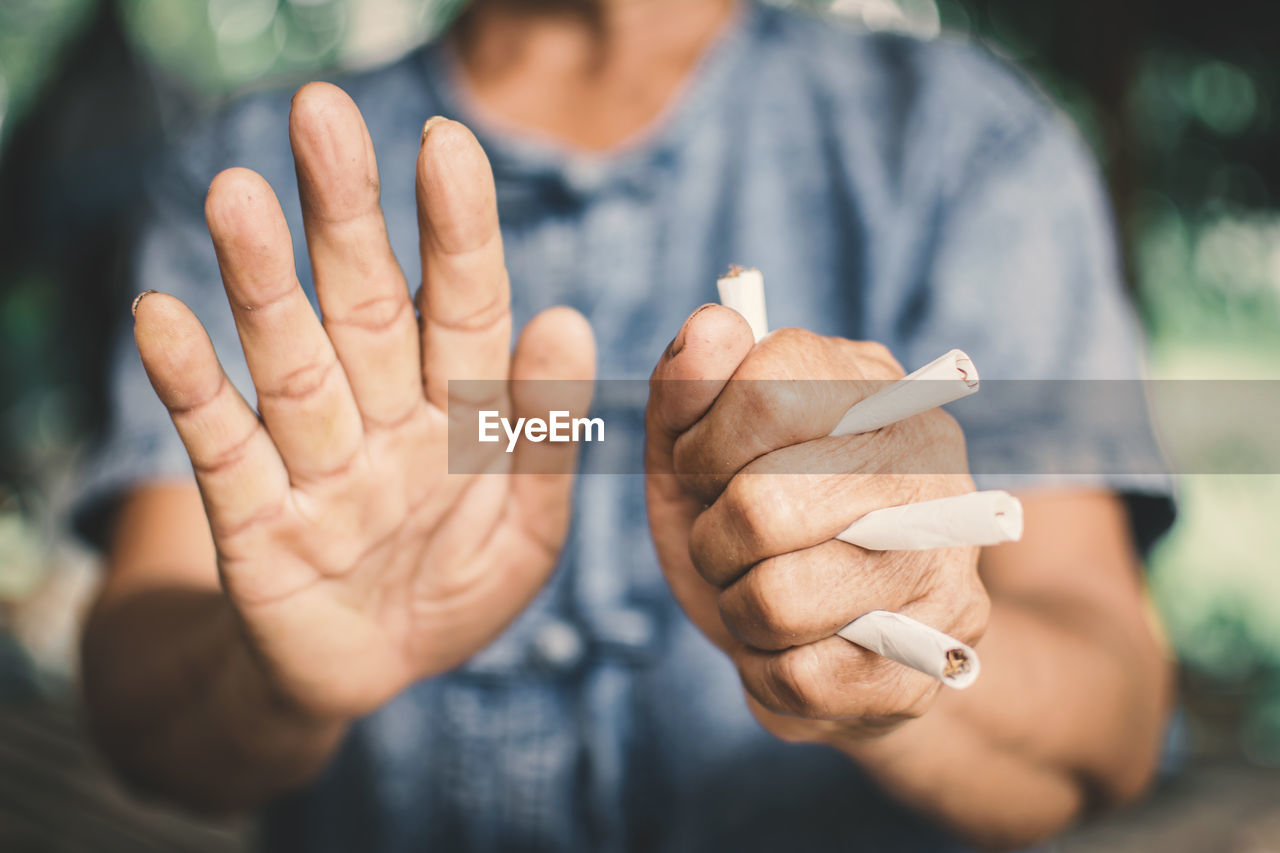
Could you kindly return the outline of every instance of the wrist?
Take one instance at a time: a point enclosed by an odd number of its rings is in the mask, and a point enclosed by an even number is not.
[[[227,699],[246,709],[253,716],[235,728],[250,742],[244,745],[257,753],[264,743],[270,743],[274,752],[327,757],[342,739],[353,719],[349,717],[322,713],[296,702],[269,673],[245,642],[240,641],[233,651],[223,683]]]

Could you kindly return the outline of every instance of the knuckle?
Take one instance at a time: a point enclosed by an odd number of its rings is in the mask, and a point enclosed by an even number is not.
[[[807,717],[823,717],[830,716],[822,673],[821,662],[813,646],[801,646],[779,654],[772,659],[769,668],[769,676],[772,692],[784,713]]]
[[[691,486],[700,478],[710,473],[707,469],[711,467],[708,461],[708,443],[703,440],[703,430],[691,429],[678,436],[672,448],[672,458],[673,470],[676,475],[683,478],[689,478]]]
[[[878,341],[872,340],[860,341],[855,343],[860,355],[864,358],[873,361],[885,363],[886,362],[896,362],[887,346]]]
[[[856,361],[863,376],[872,379],[897,379],[905,375],[905,371],[891,352],[883,343],[876,341],[850,341],[852,359]]]
[[[769,450],[790,445],[821,436],[826,430],[820,428],[825,410],[831,406],[830,392],[825,383],[817,381],[831,372],[832,354],[833,340],[804,329],[784,328],[771,333],[747,359],[736,374],[745,417],[749,418],[755,434]]]
[[[760,378],[747,380],[743,389],[743,422],[752,424],[753,430],[758,436],[767,437],[769,446],[787,445],[797,440],[795,434],[794,413],[803,409],[797,384],[785,378]]]
[[[990,598],[978,574],[952,562],[942,564],[934,563],[927,575],[927,586],[922,595],[937,614],[937,625],[951,635],[967,643],[974,642],[984,634],[991,610]]]
[[[810,358],[814,350],[822,345],[824,339],[819,335],[806,329],[791,327],[786,327],[774,331],[758,345],[757,349],[748,356],[738,373],[741,378],[755,380],[774,380],[796,378],[795,367],[804,365]]]
[[[744,643],[763,650],[778,651],[795,646],[802,635],[806,618],[805,607],[794,589],[778,576],[776,562],[786,558],[771,558],[755,566],[750,573],[720,595],[721,613],[726,623]]]
[[[963,430],[952,416],[939,410],[932,410],[887,427],[882,434],[885,441],[885,463],[893,471],[911,475],[921,481],[920,485],[927,490],[944,487],[943,478],[968,473],[968,458]]]
[[[686,493],[696,498],[705,506],[712,505],[719,495],[724,485],[724,479],[720,477],[703,473],[696,473],[697,467],[691,467],[682,472],[678,470],[675,475],[678,483]]]
[[[713,528],[716,519],[708,512],[704,511],[696,518],[690,531],[689,548],[689,557],[695,568],[704,579],[714,584],[720,573],[718,565],[716,542],[719,538]]]
[[[950,414],[940,409],[934,409],[921,415],[920,424],[923,429],[925,440],[931,444],[943,446],[950,446],[958,443],[963,447],[964,439],[963,430],[958,421]]]
[[[798,327],[785,327],[774,331],[769,340],[770,347],[791,346],[810,346],[821,340],[821,336],[807,329]]]
[[[786,503],[778,499],[776,491],[768,488],[768,478],[761,475],[740,474],[731,480],[720,498],[725,514],[734,534],[741,538],[754,554],[767,550],[773,538],[772,531],[779,525],[786,526],[789,512]]]

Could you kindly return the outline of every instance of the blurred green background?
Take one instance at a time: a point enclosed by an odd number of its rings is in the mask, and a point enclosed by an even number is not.
[[[103,415],[100,351],[111,319],[121,320],[130,294],[123,293],[119,242],[131,211],[133,180],[158,143],[234,91],[327,67],[376,64],[416,45],[446,23],[462,3],[446,0],[0,0],[0,619],[11,641],[0,661],[0,693],[56,692],[71,682],[75,618],[93,584],[93,560],[66,537],[61,525],[75,463]],[[1280,378],[1280,52],[1280,2],[1102,2],[1098,0],[798,0],[792,4],[830,12],[846,25],[907,31],[924,38],[978,39],[1023,66],[1075,121],[1107,173],[1135,302],[1148,331],[1153,377],[1187,379]],[[1191,755],[1230,755],[1259,766],[1280,763],[1280,476],[1181,476],[1180,521],[1155,553],[1150,570],[1152,594],[1182,663],[1187,747]],[[1209,432],[1197,439],[1210,444],[1232,440]]]

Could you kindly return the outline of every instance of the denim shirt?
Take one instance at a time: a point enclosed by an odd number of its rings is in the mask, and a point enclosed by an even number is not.
[[[415,158],[424,119],[442,112],[475,129],[494,167],[517,328],[538,311],[562,302],[582,310],[596,330],[601,377],[644,378],[692,308],[715,299],[714,280],[731,262],[758,267],[767,275],[772,324],[886,343],[908,370],[955,346],[967,350],[988,379],[1130,378],[1140,375],[1140,339],[1124,297],[1105,195],[1086,148],[1056,111],[1016,74],[970,44],[848,31],[797,13],[745,3],[665,113],[647,131],[607,156],[578,152],[492,127],[465,101],[448,46],[432,43],[387,67],[336,78],[362,109],[376,146],[391,242],[411,284],[419,280],[414,193]],[[949,851],[963,849],[925,819],[883,795],[855,764],[830,749],[778,742],[752,720],[733,666],[684,617],[661,578],[645,519],[642,476],[589,473],[602,464],[587,447],[563,562],[545,590],[499,639],[457,670],[417,684],[356,725],[323,777],[267,809],[261,832],[269,850],[356,851],[567,849]],[[136,250],[137,286],[178,294],[201,316],[235,385],[254,399],[201,214],[205,189],[216,171],[234,165],[253,167],[276,187],[293,231],[300,278],[314,300],[287,134],[288,91],[241,98],[188,141],[152,184],[153,213]],[[114,428],[85,481],[82,520],[135,482],[191,476],[185,454],[125,335],[116,350]],[[1078,412],[1048,403],[1013,425],[967,424],[975,463],[1000,449],[999,429],[1037,435],[1046,482],[1082,455],[1109,453],[1121,458],[1154,453],[1146,432],[1099,444]],[[642,428],[635,418],[624,426],[610,420],[610,451],[641,455]],[[1114,473],[1093,480],[1118,492],[1159,489],[1151,480]]]

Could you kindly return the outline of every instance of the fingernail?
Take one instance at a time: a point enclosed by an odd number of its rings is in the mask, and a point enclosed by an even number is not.
[[[692,313],[668,346],[666,354],[667,358],[673,358],[679,354],[685,346],[687,329],[698,315],[708,308],[713,307],[714,303],[708,303],[701,306]]]
[[[422,128],[421,143],[425,143],[428,134],[433,127],[448,120],[446,117],[438,115],[428,119]]]
[[[152,289],[148,289],[139,293],[132,302],[131,307],[131,315],[136,318],[138,308],[142,300],[148,295],[158,292]]]

